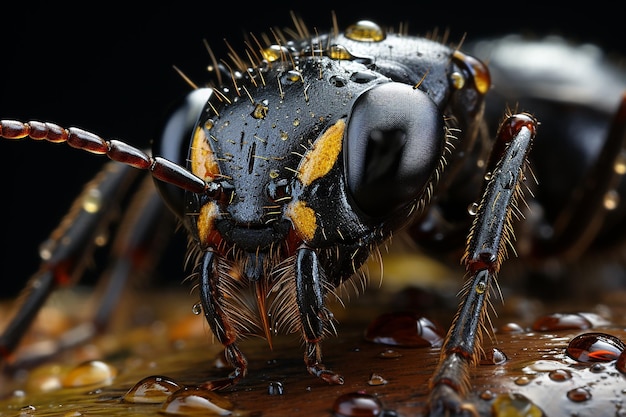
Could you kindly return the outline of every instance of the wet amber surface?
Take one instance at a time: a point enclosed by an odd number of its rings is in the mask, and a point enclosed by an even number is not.
[[[203,317],[192,313],[194,301],[187,290],[145,293],[124,304],[124,318],[115,322],[106,334],[39,363],[15,367],[17,358],[47,351],[50,345],[44,342],[76,324],[76,308],[65,309],[70,303],[53,303],[46,313],[55,323],[49,328],[38,322],[35,335],[30,333],[0,378],[0,416],[184,416],[207,415],[256,416],[344,416],[403,417],[424,415],[428,381],[440,356],[440,343],[414,344],[412,338],[427,327],[435,336],[439,331],[436,322],[445,329],[451,323],[457,298],[455,293],[441,295],[441,287],[435,290],[395,287],[390,291],[384,287],[369,290],[343,307],[338,304],[331,307],[337,319],[338,337],[329,336],[323,345],[324,365],[344,376],[345,385],[328,385],[306,373],[301,345],[297,335],[277,336],[271,350],[266,341],[256,338],[246,339],[239,345],[249,360],[248,375],[239,385],[226,391],[210,392],[199,387],[205,381],[223,377],[232,371],[224,364],[221,346],[213,341]],[[587,306],[536,302],[511,295],[504,306],[495,305],[500,315],[491,317],[494,332],[484,336],[484,353],[470,377],[472,388],[469,397],[482,416],[497,417],[524,416],[575,416],[626,415],[626,383],[623,347],[626,336],[623,296],[614,294],[605,302],[594,302]],[[589,353],[601,358],[602,362],[585,360]],[[582,325],[562,326],[569,318]],[[385,343],[387,336],[404,343]],[[417,299],[423,304],[409,314]],[[548,325],[533,330],[538,321]]]

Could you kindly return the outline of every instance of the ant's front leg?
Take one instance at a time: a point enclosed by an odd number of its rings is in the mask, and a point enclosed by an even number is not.
[[[497,289],[496,276],[507,253],[507,248],[514,240],[512,218],[521,216],[517,203],[523,198],[522,183],[525,179],[525,170],[528,166],[527,159],[536,131],[537,121],[528,114],[509,115],[501,125],[487,167],[484,190],[469,236],[463,261],[466,268],[467,275],[462,294],[462,300],[443,346],[438,366],[431,380],[429,403],[430,416],[444,416],[479,415],[474,406],[465,400],[470,387],[469,368],[477,363],[482,349],[481,342],[487,316],[488,297],[491,290]]]
[[[204,254],[200,265],[201,269],[199,286],[201,303],[205,317],[218,341],[224,346],[225,359],[234,369],[227,378],[206,382],[202,387],[212,390],[222,390],[236,385],[247,374],[247,360],[236,344],[238,337],[238,331],[221,303],[223,296],[218,280],[220,279],[218,254],[208,249]]]
[[[320,264],[316,253],[313,249],[303,246],[297,250],[295,273],[296,285],[296,297],[300,315],[300,321],[305,342],[305,364],[309,373],[330,384],[344,384],[343,377],[328,369],[321,363],[321,341],[324,335],[326,323],[330,320],[330,314],[324,305],[325,295],[323,269]]]

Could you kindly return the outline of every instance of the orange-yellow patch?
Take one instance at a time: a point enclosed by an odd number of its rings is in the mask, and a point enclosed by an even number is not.
[[[215,202],[209,202],[201,207],[198,219],[197,224],[198,233],[200,241],[204,244],[209,244],[211,237],[211,233],[214,229],[213,226],[213,222],[218,212],[218,208]]]
[[[208,143],[208,139],[204,130],[202,127],[197,127],[193,136],[192,144],[190,156],[191,160],[191,169],[194,174],[204,179],[213,179],[219,172],[219,168],[216,159],[212,150]]]
[[[332,126],[327,129],[320,138],[316,140],[312,147],[305,155],[298,169],[298,179],[306,186],[310,185],[313,181],[327,174],[334,165],[341,150],[342,146],[343,135],[345,128],[345,119],[340,119]]]
[[[306,206],[306,203],[302,201],[294,201],[287,206],[286,214],[291,220],[296,232],[303,241],[307,242],[313,239],[317,227],[316,216],[314,210]]]

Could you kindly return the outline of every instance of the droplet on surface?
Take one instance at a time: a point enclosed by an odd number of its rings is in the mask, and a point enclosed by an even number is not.
[[[515,384],[520,386],[524,386],[529,384],[531,381],[531,379],[529,377],[525,376],[520,376],[522,377],[517,377],[514,381]]]
[[[372,342],[396,346],[413,347],[441,347],[445,332],[438,326],[428,319],[411,312],[396,312],[381,315],[372,321],[368,326],[365,333],[365,339]]]
[[[340,417],[379,417],[383,410],[382,405],[378,398],[364,392],[353,392],[351,393],[343,394],[336,399],[332,407],[335,416]]]
[[[283,395],[284,393],[284,387],[282,383],[278,381],[270,381],[268,387],[268,394],[271,395]]]
[[[401,357],[402,357],[402,355],[399,351],[391,349],[387,349],[381,352],[377,355],[381,358],[386,359],[395,359]]]
[[[498,330],[502,333],[509,334],[513,334],[524,333],[525,329],[520,325],[517,323],[510,322],[512,323],[507,323],[501,326]]]
[[[350,26],[344,31],[344,36],[349,39],[357,41],[370,42],[378,42],[384,40],[386,36],[385,31],[380,26],[373,22],[368,20],[362,20]]]
[[[569,357],[580,362],[604,362],[617,359],[624,350],[625,346],[621,340],[614,336],[608,334],[597,332],[585,333],[575,337],[569,343],[565,351]]]
[[[532,328],[533,330],[542,332],[564,330],[584,330],[592,328],[592,323],[583,316],[575,313],[554,313],[552,314],[546,315],[539,318],[533,323]]]
[[[587,401],[591,399],[591,394],[588,390],[584,388],[579,387],[571,390],[567,392],[567,398],[572,401],[575,402],[582,402]]]
[[[495,348],[491,348],[493,349],[485,350],[485,354],[480,360],[480,365],[498,365],[503,363],[507,361],[508,359],[505,353],[500,350],[501,349]]]
[[[535,404],[523,395],[516,393],[504,394],[498,396],[492,403],[492,417],[545,417],[544,412]]]
[[[231,415],[233,412],[233,406],[231,402],[213,391],[197,387],[186,387],[180,389],[172,394],[163,404],[160,410],[161,413],[169,415],[190,416],[198,415],[211,416],[220,416]]]
[[[172,394],[181,388],[179,384],[167,377],[154,375],[144,378],[136,384],[123,396],[123,400],[130,403],[151,403],[153,404],[162,403]]]
[[[560,382],[568,380],[572,378],[572,376],[571,372],[565,369],[558,369],[556,370],[550,371],[548,374],[549,378],[554,381]]]
[[[65,387],[80,387],[97,384],[102,385],[110,384],[117,375],[117,369],[111,365],[99,360],[91,360],[83,363],[70,370],[62,379],[62,385]]]
[[[388,381],[385,379],[380,375],[376,373],[372,373],[369,380],[368,381],[368,385],[373,386],[385,385]]]

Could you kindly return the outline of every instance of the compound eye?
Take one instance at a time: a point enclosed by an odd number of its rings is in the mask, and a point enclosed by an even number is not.
[[[389,82],[375,87],[366,91],[357,98],[349,116],[344,143],[345,176],[349,191],[358,208],[365,214],[375,218],[382,218],[390,215],[396,210],[408,204],[420,196],[438,166],[444,147],[444,131],[443,118],[434,102],[424,92],[402,83]]]

